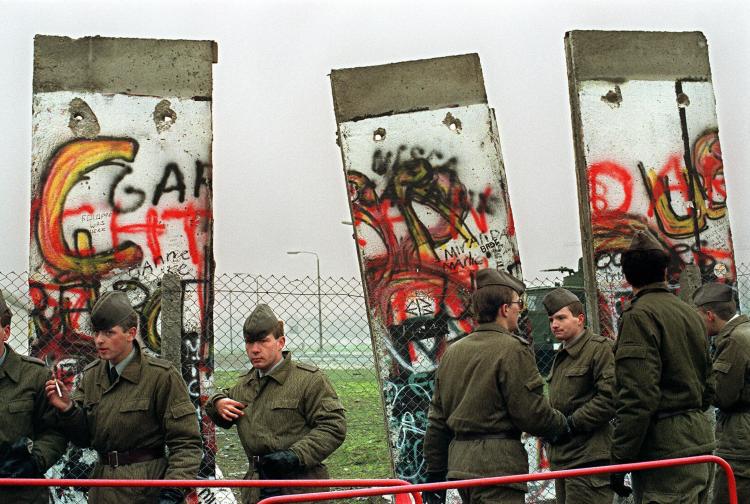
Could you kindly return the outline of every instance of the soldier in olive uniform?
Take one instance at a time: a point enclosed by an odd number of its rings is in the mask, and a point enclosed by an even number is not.
[[[105,479],[193,479],[197,477],[202,455],[202,443],[195,408],[190,400],[185,382],[170,362],[149,356],[141,351],[136,336],[138,318],[124,292],[107,292],[96,302],[91,312],[91,321],[95,334],[95,342],[99,358],[85,367],[78,386],[71,398],[65,390],[61,398],[56,392],[54,381],[47,382],[47,395],[51,404],[57,408],[59,425],[74,443],[82,447],[92,447],[98,454],[99,459],[91,477]],[[102,487],[89,490],[89,502],[97,504],[174,504],[183,502],[183,491],[175,488],[122,488]]]
[[[18,354],[6,343],[10,335],[12,315],[0,291],[0,405],[0,478],[41,478],[48,468],[56,462],[65,450],[67,442],[63,435],[50,427],[54,419],[53,411],[45,397],[44,385],[51,375],[43,362],[37,359]],[[0,487],[0,501],[10,503],[48,503],[50,496],[48,487]]]
[[[450,346],[443,356],[436,372],[434,392],[428,414],[428,425],[423,446],[429,482],[515,474],[528,472],[528,457],[520,439],[522,431],[535,435],[555,438],[567,431],[566,418],[562,413],[552,408],[544,395],[544,383],[538,371],[533,352],[527,339],[514,333],[518,328],[518,318],[523,307],[520,295],[525,289],[524,284],[509,274],[486,268],[476,274],[476,290],[472,296],[472,306],[479,323],[473,332]],[[458,490],[464,503],[489,502],[519,504],[524,503],[526,484],[516,484],[493,487],[479,487]],[[446,492],[425,492],[424,497],[429,504],[444,501]]]
[[[738,502],[750,502],[750,408],[750,317],[736,313],[736,304],[734,298],[734,291],[730,286],[720,283],[708,283],[697,290],[694,296],[694,301],[706,324],[709,336],[715,336],[715,350],[711,379],[714,390],[713,404],[717,407],[716,442],[716,455],[726,459],[734,470],[737,486]],[[729,502],[726,474],[719,469],[714,485],[713,502],[716,504]]]
[[[550,446],[549,456],[552,470],[608,465],[610,455],[612,427],[610,423],[615,411],[613,395],[614,375],[614,358],[612,341],[590,332],[585,326],[585,317],[582,304],[575,294],[563,288],[558,288],[546,295],[542,301],[549,317],[551,330],[561,346],[555,357],[550,375],[548,379],[550,404],[567,416],[571,436]],[[556,480],[556,501],[561,504],[611,504],[614,496],[609,484],[609,476],[605,474]]]
[[[219,427],[230,428],[236,424],[241,442],[249,461],[249,469],[244,479],[328,479],[329,475],[323,461],[341,445],[346,436],[346,423],[344,409],[333,387],[325,374],[315,366],[292,360],[291,352],[283,351],[285,340],[282,324],[267,305],[261,303],[246,320],[243,329],[247,353],[253,367],[243,374],[236,385],[212,396],[205,407],[207,412]],[[305,493],[323,491],[319,488],[242,488],[243,504],[251,504],[271,495]]]
[[[714,449],[714,437],[710,423],[704,411],[708,408],[711,394],[707,384],[711,366],[705,327],[697,311],[669,291],[665,282],[668,256],[657,240],[649,233],[637,230],[628,250],[622,254],[622,270],[627,281],[633,287],[634,297],[619,319],[619,334],[615,349],[616,400],[617,410],[612,446],[612,463],[623,463],[708,454]],[[708,497],[709,466],[703,465],[681,466],[632,472],[633,489],[636,503],[703,503]],[[623,492],[623,474],[612,475],[613,490]]]

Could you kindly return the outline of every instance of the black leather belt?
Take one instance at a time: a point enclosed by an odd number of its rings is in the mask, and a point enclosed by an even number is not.
[[[660,420],[680,415],[685,414],[696,412],[700,412],[700,409],[688,409],[686,410],[668,411],[658,412],[654,415],[657,420]]]
[[[163,447],[161,448],[141,448],[125,451],[97,452],[98,454],[100,463],[113,467],[121,466],[163,458],[165,454]]]
[[[520,440],[521,432],[517,430],[509,430],[509,431],[490,433],[459,433],[455,434],[454,439],[458,441],[470,441],[490,439],[515,439]]]

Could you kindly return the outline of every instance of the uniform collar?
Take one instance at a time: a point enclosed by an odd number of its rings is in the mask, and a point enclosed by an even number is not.
[[[139,344],[134,340],[134,347],[135,353],[127,358],[132,358],[119,376],[135,384],[139,383],[141,373],[143,356]],[[99,366],[97,378],[97,383],[101,385],[105,388],[109,388],[111,386],[109,380],[108,372],[109,366],[109,362],[105,360],[102,360]]]
[[[562,350],[566,351],[574,359],[581,351],[585,344],[591,337],[589,330],[586,327],[583,332],[579,336],[578,335],[570,346],[563,346]]]
[[[9,345],[5,344],[4,362],[0,369],[0,378],[7,376],[17,384],[19,380],[21,371],[20,367],[21,359],[19,355],[11,349]]]
[[[655,282],[643,286],[638,292],[635,296],[637,298],[641,297],[646,294],[652,292],[661,291],[670,292],[666,282]]]
[[[122,361],[115,365],[113,365],[108,361],[108,370],[114,367],[117,371],[118,375],[122,375],[122,374],[129,364],[134,358],[137,352],[137,348],[135,344],[134,344],[133,348],[129,354]]]
[[[512,333],[500,325],[495,322],[487,322],[485,323],[481,323],[477,325],[473,332],[475,333],[480,332],[494,332],[503,334],[517,339],[525,344],[529,345],[529,341],[522,336],[515,333]]]
[[[290,373],[292,356],[290,351],[282,351],[282,359],[269,373],[263,376],[274,380],[280,384],[284,383]],[[253,369],[249,374],[251,380],[259,380],[261,378],[257,369]]]
[[[718,345],[722,341],[727,338],[736,327],[743,323],[750,322],[750,318],[746,315],[740,315],[734,317],[724,325],[724,326],[718,333],[715,340],[715,344]]]

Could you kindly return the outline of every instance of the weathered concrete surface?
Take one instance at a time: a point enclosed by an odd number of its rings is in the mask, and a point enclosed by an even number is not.
[[[200,408],[212,382],[213,236],[212,191],[212,123],[211,80],[214,44],[210,42],[48,37],[36,37],[34,88],[32,99],[31,226],[32,232],[29,258],[32,335],[31,354],[40,357],[50,354],[73,373],[96,356],[88,320],[90,309],[103,292],[116,289],[126,292],[139,317],[139,337],[146,351],[166,356],[180,368],[202,426],[205,450],[202,476],[213,477],[215,457],[214,426]],[[85,473],[86,456],[69,462],[68,472]],[[66,489],[62,502],[78,502],[81,497]],[[203,501],[211,502],[215,496],[201,494]],[[159,281],[168,273],[164,287]]]
[[[104,94],[117,93],[133,95],[166,96],[189,98],[209,99],[212,95],[212,64],[218,61],[217,43],[210,41],[134,39],[126,38],[86,37],[78,39],[56,36],[36,35],[34,41],[34,63],[33,92],[74,91],[94,91]]]
[[[693,290],[696,282],[691,274],[681,274],[686,267],[695,265],[703,281],[736,282],[736,275],[727,209],[722,157],[706,42],[701,33],[576,32],[566,35],[566,49],[575,150],[578,191],[589,321],[601,333],[612,336],[622,301],[631,291],[620,275],[620,255],[627,247],[635,229],[649,230],[671,255],[668,277],[671,288]]]
[[[476,104],[488,102],[478,54],[463,55],[356,68],[332,70],[330,75],[333,92],[335,114],[338,123],[379,116]]]
[[[377,367],[386,407],[386,419],[396,476],[416,483],[425,480],[422,442],[427,424],[426,414],[433,389],[434,372],[448,344],[471,331],[474,324],[468,304],[477,270],[494,267],[521,277],[522,273],[495,116],[487,104],[477,55],[470,55],[331,72],[338,120],[338,130]],[[531,468],[538,468],[534,461],[535,452],[530,452]]]
[[[623,80],[710,80],[711,74],[708,56],[706,37],[700,32],[645,32],[623,31],[576,31],[569,32],[565,35],[566,51],[569,58],[568,70],[572,79],[581,81],[588,80],[609,80],[613,82]]]
[[[177,370],[182,370],[182,360],[181,356],[182,342],[183,311],[182,308],[182,291],[180,279],[178,275],[171,273],[167,273],[162,276],[161,295],[161,320],[160,329],[161,351],[161,357],[171,362]]]

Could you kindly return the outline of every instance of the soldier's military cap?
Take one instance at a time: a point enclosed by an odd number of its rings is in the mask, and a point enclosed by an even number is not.
[[[663,252],[666,252],[664,248],[654,236],[653,234],[648,231],[639,230],[634,233],[628,251],[642,251],[655,250]]]
[[[520,294],[524,292],[526,287],[524,283],[511,275],[507,273],[490,268],[484,268],[486,269],[479,270],[476,275],[476,289],[478,290],[484,287],[493,286],[501,286],[508,287]]]
[[[724,283],[711,282],[703,285],[693,293],[693,300],[696,306],[701,306],[710,303],[733,301],[734,296],[734,292],[731,286]]]
[[[127,318],[137,313],[132,307],[126,294],[121,291],[110,291],[104,293],[96,302],[91,311],[91,325],[95,331],[105,331],[123,323]]]
[[[9,312],[10,312],[10,310],[7,305],[4,299],[4,296],[1,290],[0,293],[0,316],[2,316]]]
[[[549,316],[551,316],[561,309],[577,301],[580,301],[576,295],[567,289],[561,288],[557,288],[545,295],[542,302]]]
[[[245,340],[249,342],[261,340],[262,339],[277,328],[280,323],[269,306],[265,304],[259,304],[247,318],[244,324],[243,329]]]

